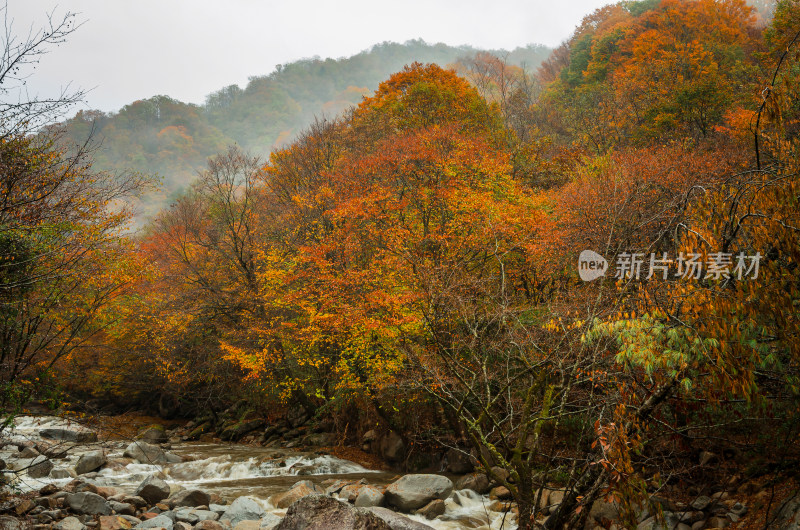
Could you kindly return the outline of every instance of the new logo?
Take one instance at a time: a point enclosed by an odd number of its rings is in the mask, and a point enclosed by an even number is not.
[[[585,250],[580,253],[578,261],[578,269],[580,278],[586,282],[592,281],[606,274],[608,267],[608,263],[604,257],[593,251],[589,250]]]

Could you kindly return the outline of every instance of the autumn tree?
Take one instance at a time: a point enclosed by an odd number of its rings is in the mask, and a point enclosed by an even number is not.
[[[91,154],[84,143],[69,149],[60,146],[57,137],[45,130],[34,135],[36,129],[58,117],[81,96],[79,92],[50,99],[24,99],[0,105],[0,302],[3,308],[0,323],[0,410],[7,420],[32,393],[48,391],[46,386],[37,383],[56,362],[78,351],[114,318],[106,311],[114,298],[134,281],[137,269],[123,234],[131,214],[125,203],[146,181],[135,175],[115,175],[91,171]],[[52,45],[63,41],[74,29],[74,15],[68,14],[60,21],[51,17],[46,28],[19,41],[8,26],[0,68],[0,90],[11,95],[27,74],[26,68]]]

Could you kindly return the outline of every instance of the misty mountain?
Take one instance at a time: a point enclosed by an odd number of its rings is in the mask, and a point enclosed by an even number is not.
[[[280,65],[270,74],[251,77],[246,87],[231,85],[208,95],[203,105],[188,104],[163,95],[132,102],[116,112],[82,111],[62,124],[64,141],[79,145],[90,139],[95,145],[95,168],[100,170],[141,172],[160,175],[163,189],[144,199],[143,210],[151,215],[192,182],[197,172],[205,166],[207,158],[235,143],[254,154],[266,155],[274,148],[290,141],[317,117],[334,117],[375,90],[379,83],[408,64],[415,62],[449,65],[471,57],[481,50],[466,46],[457,47],[414,40],[403,44],[384,42],[349,58],[331,59],[310,58]],[[539,44],[508,51],[489,50],[514,64],[532,71],[550,54],[550,49]]]

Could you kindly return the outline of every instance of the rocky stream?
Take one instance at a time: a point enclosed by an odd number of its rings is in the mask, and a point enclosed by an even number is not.
[[[454,484],[456,477],[434,474],[403,475],[372,470],[323,452],[204,442],[187,442],[156,429],[137,440],[98,440],[97,433],[56,417],[21,416],[0,438],[0,465],[8,487],[26,499],[15,504],[13,516],[1,516],[0,527],[66,530],[149,528],[166,528],[170,530],[254,530],[307,528],[296,520],[316,519],[318,528],[458,529],[463,528],[506,529],[516,528],[512,503],[488,496],[488,482],[474,490],[475,476],[461,478],[461,489]]]

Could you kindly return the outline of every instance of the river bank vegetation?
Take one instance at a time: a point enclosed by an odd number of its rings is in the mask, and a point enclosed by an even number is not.
[[[103,404],[156,408],[166,415],[202,418],[207,430],[288,416],[317,418],[348,443],[358,443],[367,430],[399,440],[398,466],[426,467],[425,455],[438,451],[464,456],[510,492],[517,504],[521,529],[540,519],[536,493],[555,481],[566,488],[564,499],[545,521],[545,528],[581,527],[594,500],[611,497],[620,503],[623,523],[635,526],[637,509],[654,493],[710,488],[775,472],[790,476],[797,464],[800,340],[800,200],[798,124],[800,76],[800,3],[781,0],[767,19],[740,0],[646,0],[608,5],[585,18],[568,41],[532,72],[485,52],[452,68],[415,62],[405,66],[336,117],[319,118],[295,139],[262,158],[223,141],[193,185],[134,236],[120,229],[129,215],[121,200],[146,182],[92,170],[80,151],[64,150],[52,135],[11,128],[0,137],[3,185],[0,189],[0,288],[4,411],[26,398],[61,392]],[[607,259],[606,275],[584,282],[578,258],[588,249]],[[283,127],[264,117],[264,127]]]

